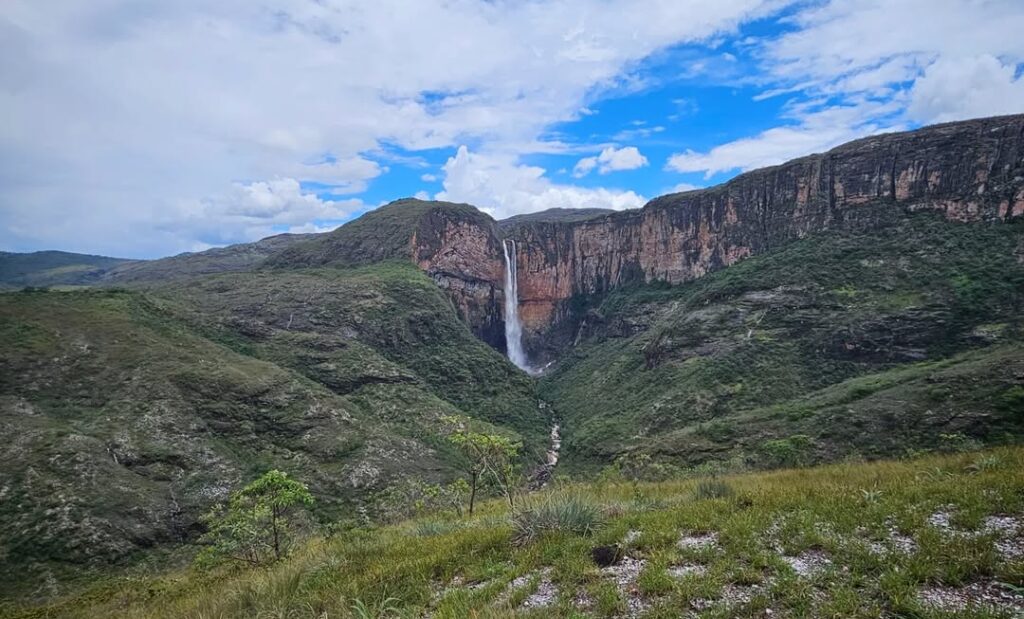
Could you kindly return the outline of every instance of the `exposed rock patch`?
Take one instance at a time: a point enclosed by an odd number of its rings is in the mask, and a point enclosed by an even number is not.
[[[948,612],[958,612],[970,609],[980,610],[984,609],[997,612],[1009,612],[1016,617],[1024,616],[1024,595],[996,582],[978,582],[962,587],[948,587],[936,586],[923,589],[919,592],[919,600],[924,606]]]

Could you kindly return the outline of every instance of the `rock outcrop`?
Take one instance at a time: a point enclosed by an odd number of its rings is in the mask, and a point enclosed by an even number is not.
[[[505,235],[517,241],[521,314],[527,351],[551,357],[569,342],[584,315],[586,300],[621,285],[657,281],[679,284],[816,231],[873,228],[912,211],[931,210],[957,221],[1003,220],[1024,215],[1024,114],[938,125],[911,132],[888,134],[858,140],[823,153],[743,174],[717,187],[662,196],[638,210],[613,213],[579,221],[514,221],[502,226]]]
[[[266,265],[276,268],[354,266],[387,260],[411,260],[427,273],[449,296],[459,313],[476,336],[499,350],[504,351],[503,293],[504,265],[499,232],[495,221],[471,205],[403,199],[378,208],[331,232],[292,246],[268,259]]]

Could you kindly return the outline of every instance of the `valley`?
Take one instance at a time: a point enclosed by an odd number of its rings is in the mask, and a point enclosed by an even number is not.
[[[470,608],[540,616],[668,616],[668,608],[728,617],[726,587],[745,587],[740,605],[752,616],[772,608],[793,616],[947,616],[921,598],[929,583],[1009,595],[1002,607],[963,606],[983,618],[1024,608],[1007,582],[1021,584],[1020,555],[1001,556],[998,544],[1020,543],[1020,445],[1024,434],[1024,115],[964,121],[864,139],[778,166],[741,174],[723,185],[662,196],[635,210],[554,209],[498,221],[472,205],[409,198],[383,205],[328,233],[276,235],[260,241],[145,262],[53,252],[0,255],[0,429],[7,438],[0,447],[0,592],[14,616],[302,616],[304,603],[315,616],[348,616],[355,601],[393,602],[400,616],[464,617]],[[206,528],[202,515],[272,468],[308,484],[315,530],[293,558],[254,577],[223,570],[207,583],[186,569]],[[508,473],[538,471],[521,498],[527,510],[570,496],[599,513],[600,526],[519,546],[508,542],[519,510],[503,480],[481,489],[491,500],[472,518],[420,509],[402,494],[463,479],[471,462],[452,437],[453,419],[459,428],[515,447]],[[633,575],[602,571],[586,562],[593,544],[620,543]],[[884,563],[870,544],[893,545],[894,529],[918,548]],[[713,550],[676,545],[680,535],[716,535]],[[965,535],[953,535],[928,520],[945,507]],[[987,517],[1014,520],[1006,540],[983,527]],[[831,568],[803,573],[824,556]],[[871,514],[860,531],[857,510]]]

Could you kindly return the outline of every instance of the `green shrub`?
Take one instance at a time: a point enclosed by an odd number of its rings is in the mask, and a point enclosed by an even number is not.
[[[759,447],[768,465],[772,466],[800,466],[806,464],[813,442],[809,436],[800,434],[781,439],[771,440],[765,442]]]
[[[727,483],[719,479],[713,478],[700,480],[696,486],[694,492],[694,496],[696,500],[727,498],[732,497],[735,493],[733,488]]]
[[[546,496],[537,503],[513,515],[513,543],[517,545],[528,544],[547,532],[564,532],[584,536],[590,535],[601,527],[604,521],[601,511],[598,507],[574,494],[557,494]]]
[[[203,518],[209,529],[201,541],[207,545],[197,557],[197,563],[202,566],[231,561],[250,566],[258,566],[279,560],[287,554],[295,538],[297,525],[302,519],[303,511],[315,503],[305,484],[289,478],[287,474],[278,470],[271,470],[241,489],[232,494],[228,505],[218,505]]]

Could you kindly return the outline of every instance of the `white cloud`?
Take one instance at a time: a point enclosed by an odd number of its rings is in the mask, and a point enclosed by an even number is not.
[[[471,153],[465,146],[461,146],[454,157],[450,158],[445,165],[444,191],[437,194],[436,199],[475,204],[496,218],[501,219],[517,214],[533,212],[554,208],[571,208],[596,207],[620,210],[641,207],[647,200],[633,191],[620,191],[601,188],[594,189],[554,183],[546,177],[544,168],[519,164],[513,155]]]
[[[65,0],[7,0],[0,5],[0,233],[0,246],[24,248],[46,245],[147,256],[195,247],[193,227],[163,220],[180,203],[201,203],[228,192],[231,184],[283,177],[332,184],[341,192],[357,192],[383,171],[372,159],[384,157],[387,149],[417,150],[473,143],[494,151],[512,152],[512,144],[554,149],[538,140],[553,123],[580,118],[597,92],[640,84],[631,71],[640,60],[673,44],[706,40],[763,13],[772,0],[728,0],[696,3],[671,0],[557,0],[549,2],[491,2],[484,0],[293,0],[251,1]],[[228,219],[210,226],[238,226]]]
[[[175,232],[187,231],[189,237],[210,245],[241,242],[270,235],[280,230],[297,231],[314,231],[332,228],[367,206],[359,199],[339,200],[324,200],[311,193],[303,192],[299,181],[289,178],[271,180],[235,185],[226,193],[196,201],[182,201],[163,214],[157,224],[162,229]]]
[[[679,183],[666,190],[665,194],[666,193],[676,193],[696,190],[705,188],[700,186],[689,183]]]
[[[666,169],[681,172],[704,172],[706,177],[738,169],[744,171],[781,163],[794,158],[826,150],[855,138],[886,130],[895,130],[903,128],[897,125],[879,124],[873,120],[878,117],[884,117],[892,108],[886,105],[866,104],[846,107],[829,107],[809,113],[800,112],[800,121],[792,125],[772,128],[754,136],[731,141],[715,147],[706,152],[695,152],[691,150],[672,155],[667,162]]]
[[[574,167],[573,174],[578,178],[585,176],[596,167],[600,174],[607,174],[614,171],[631,170],[646,166],[648,162],[647,158],[640,153],[637,147],[632,146],[620,148],[610,146],[603,149],[599,155],[580,159]]]
[[[713,173],[776,164],[794,157],[828,149],[843,142],[883,130],[907,128],[914,125],[1006,113],[1024,112],[1024,83],[1015,73],[1024,56],[1024,11],[1019,0],[832,0],[807,5],[789,19],[793,28],[778,38],[749,41],[763,71],[757,79],[766,88],[756,99],[790,95],[783,125],[700,152],[687,151],[670,156],[668,170]]]
[[[422,181],[427,182],[436,182],[439,178],[434,174],[426,173],[420,176]]]
[[[1024,112],[1024,77],[1015,77],[1015,66],[1004,64],[990,54],[973,57],[940,59],[928,67],[923,76],[916,81],[912,89],[908,112],[912,118],[929,121],[942,122],[982,116]]]

